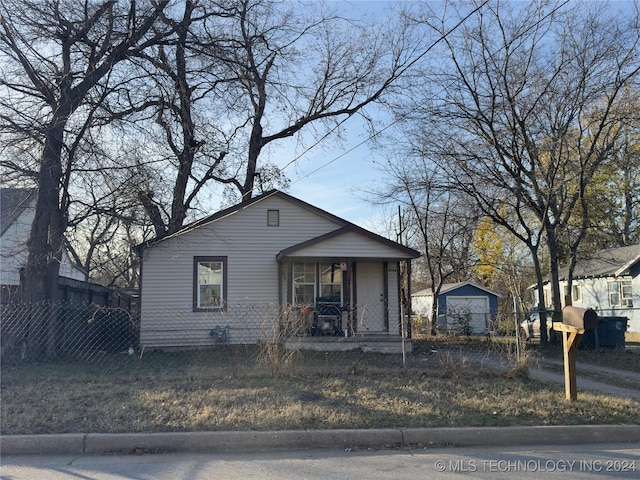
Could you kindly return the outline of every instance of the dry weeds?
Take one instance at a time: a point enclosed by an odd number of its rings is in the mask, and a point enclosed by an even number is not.
[[[25,365],[3,367],[2,376],[1,434],[31,434],[77,432],[145,432],[223,430],[261,430],[457,426],[476,426],[640,423],[640,409],[637,402],[582,392],[577,402],[565,402],[563,385],[547,385],[519,375],[505,376],[472,363],[433,353],[437,349],[425,344],[414,353],[409,369],[402,369],[396,356],[356,353],[333,353],[297,354],[287,366],[279,366],[275,377],[273,367],[256,362],[260,352],[232,349],[196,352],[152,353],[139,357],[123,355],[102,366],[70,364]]]

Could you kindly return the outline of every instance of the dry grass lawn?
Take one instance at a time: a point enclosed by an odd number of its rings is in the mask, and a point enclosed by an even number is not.
[[[309,353],[258,362],[259,351],[245,348],[195,352],[146,353],[141,360],[137,356],[120,355],[97,366],[65,363],[34,365],[2,366],[1,434],[32,434],[78,432],[145,432],[178,431],[320,429],[389,427],[476,426],[640,423],[640,409],[637,402],[581,392],[577,402],[565,402],[563,385],[548,385],[520,376],[507,376],[469,364],[451,364],[424,346],[413,355],[407,369],[402,369],[401,357],[358,353]]]

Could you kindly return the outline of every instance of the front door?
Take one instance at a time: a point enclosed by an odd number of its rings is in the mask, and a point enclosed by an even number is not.
[[[386,308],[384,290],[384,285],[383,264],[379,263],[357,263],[356,268],[356,287],[357,329],[358,333],[387,333],[385,326]]]

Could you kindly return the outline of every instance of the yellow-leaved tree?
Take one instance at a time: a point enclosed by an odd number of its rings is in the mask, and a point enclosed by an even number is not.
[[[484,217],[479,223],[474,235],[471,245],[471,249],[477,258],[477,262],[472,269],[481,280],[484,286],[490,286],[499,274],[499,266],[502,258],[503,258],[501,238],[496,230],[496,226],[489,217]]]

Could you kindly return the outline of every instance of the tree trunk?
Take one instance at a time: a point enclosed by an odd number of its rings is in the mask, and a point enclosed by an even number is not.
[[[547,223],[546,229],[547,237],[547,242],[549,251],[550,273],[551,277],[552,305],[553,309],[552,316],[552,321],[561,321],[562,300],[559,283],[559,271],[558,248],[555,226],[548,222]],[[557,344],[557,337],[553,331],[552,331],[550,338],[551,344]]]
[[[432,335],[437,335],[438,331],[437,332],[438,318],[438,298],[440,287],[436,289],[432,289],[433,300],[431,308],[431,312],[430,333]]]
[[[257,169],[257,163],[262,147],[262,133],[263,129],[259,122],[259,118],[254,118],[254,124],[252,129],[248,154],[248,161],[244,184],[241,192],[243,201],[252,199]]]
[[[50,358],[55,357],[55,332],[57,316],[52,306],[57,300],[59,270],[62,254],[65,225],[64,217],[59,205],[59,192],[62,175],[61,157],[63,144],[63,134],[67,116],[56,116],[47,127],[45,142],[39,176],[39,186],[33,222],[27,243],[28,251],[27,261],[22,277],[23,301],[43,308],[43,312],[35,315],[30,324],[28,343],[28,356],[34,359],[45,357]]]
[[[540,343],[544,346],[546,346],[548,342],[547,327],[547,313],[544,296],[544,290],[543,277],[540,262],[537,253],[537,248],[530,245],[529,247],[532,254],[532,258],[534,263],[535,272],[537,284],[538,304],[537,306],[540,320]]]

